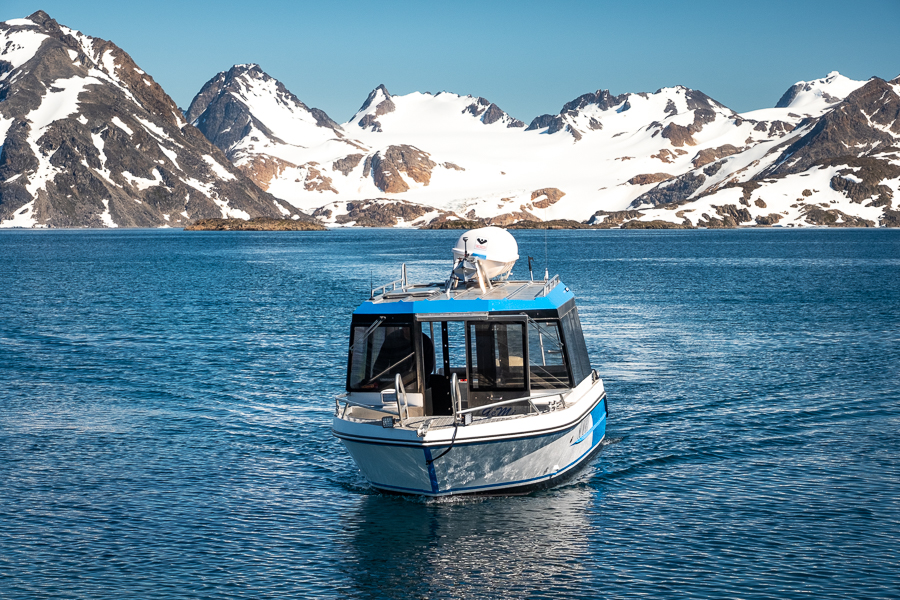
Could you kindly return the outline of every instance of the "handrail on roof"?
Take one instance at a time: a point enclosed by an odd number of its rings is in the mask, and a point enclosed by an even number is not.
[[[401,293],[406,293],[415,288],[432,287],[443,287],[444,291],[441,295],[445,294],[449,297],[456,291],[455,286],[449,284],[454,281],[452,277],[445,282],[410,284],[408,279],[406,266],[405,262],[401,266],[401,278],[382,285],[371,288],[369,300],[373,301],[377,299],[387,297],[390,292],[395,292],[399,289]],[[497,283],[507,282],[515,283],[507,279],[500,278],[498,282],[493,282],[487,278],[480,268],[480,264],[476,259],[477,283],[483,295],[487,293]],[[558,274],[545,281],[541,290],[536,297],[545,297],[561,282]],[[530,281],[525,281],[526,284],[540,284],[540,282]]]
[[[558,274],[557,274],[544,284],[541,295],[542,297],[546,297],[549,293],[551,291],[560,283],[560,279]]]

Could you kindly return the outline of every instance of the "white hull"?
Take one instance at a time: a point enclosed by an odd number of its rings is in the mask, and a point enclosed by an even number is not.
[[[374,424],[356,422],[334,417],[334,432],[343,442],[363,474],[375,487],[390,491],[431,496],[493,492],[499,493],[551,485],[571,473],[591,456],[605,436],[607,409],[602,381],[588,379],[566,396],[566,408],[529,416],[430,430],[421,438],[412,427],[383,428]]]

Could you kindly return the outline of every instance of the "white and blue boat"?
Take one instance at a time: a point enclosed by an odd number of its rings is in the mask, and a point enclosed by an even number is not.
[[[573,293],[557,277],[519,281],[508,280],[519,251],[512,235],[503,229],[491,227],[464,232],[453,251],[454,261],[450,277],[441,283],[410,284],[403,264],[400,279],[379,288],[352,315],[345,394],[337,395],[333,429],[372,486],[388,492],[434,496],[481,493],[510,494],[551,487],[572,474],[598,450],[605,435],[608,410],[603,382],[591,367]]]

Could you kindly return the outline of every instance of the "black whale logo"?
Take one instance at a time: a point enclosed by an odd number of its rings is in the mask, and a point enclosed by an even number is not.
[[[477,238],[478,243],[483,245],[487,243],[487,239],[485,239]]]

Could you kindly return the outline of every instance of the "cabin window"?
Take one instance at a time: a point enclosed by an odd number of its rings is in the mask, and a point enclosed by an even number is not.
[[[415,351],[410,327],[406,325],[396,326],[381,326],[371,331],[369,325],[358,325],[353,327],[353,343],[351,350],[348,384],[349,389],[363,391],[377,391],[394,387],[396,374],[400,374],[405,387],[415,389],[417,384],[416,372]]]
[[[577,309],[573,307],[561,320],[566,348],[576,385],[580,383],[591,374],[591,367]]]
[[[481,322],[470,322],[468,331],[469,357],[469,386],[474,391],[509,390],[526,390],[525,363],[525,323]]]
[[[564,354],[558,322],[554,321],[529,321],[528,334],[530,384],[531,390],[540,389],[553,389],[570,387],[570,378]]]

